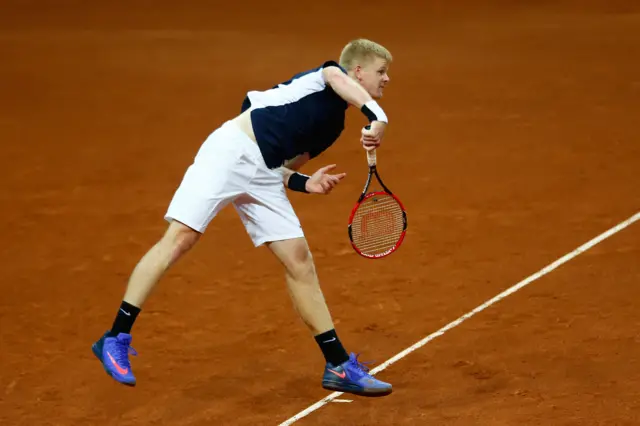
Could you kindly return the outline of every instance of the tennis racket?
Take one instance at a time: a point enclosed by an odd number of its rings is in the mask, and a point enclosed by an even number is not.
[[[407,227],[407,215],[402,203],[383,183],[377,171],[377,159],[376,150],[367,151],[369,171],[365,186],[350,215],[348,227],[348,232],[351,243],[356,252],[365,258],[378,259],[387,256],[397,250],[404,240]],[[367,192],[374,176],[381,185],[382,190]]]

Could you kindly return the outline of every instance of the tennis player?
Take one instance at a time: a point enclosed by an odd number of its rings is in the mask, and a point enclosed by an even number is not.
[[[388,120],[383,110],[377,103],[389,81],[388,70],[393,57],[386,48],[370,40],[358,39],[350,42],[343,48],[339,62],[328,61],[316,68],[300,73],[268,90],[247,92],[240,115],[224,123],[205,140],[185,174],[168,207],[165,217],[169,224],[163,236],[141,259],[131,274],[124,297],[112,326],[91,348],[109,375],[119,382],[133,387],[136,383],[128,355],[133,354],[131,330],[143,304],[164,273],[198,241],[212,219],[229,203],[235,208],[255,246],[265,245],[282,263],[288,288],[295,308],[313,335],[325,359],[322,386],[327,389],[367,396],[391,394],[392,386],[371,376],[367,367],[352,353],[348,354],[338,336],[320,287],[313,259],[299,221],[287,197],[286,189],[313,194],[329,194],[346,175],[335,171],[336,165],[327,165],[308,176],[297,171],[309,160],[318,156],[337,140],[344,128],[346,109],[351,105],[362,111],[370,127],[361,131],[361,142],[366,151],[380,147]]]

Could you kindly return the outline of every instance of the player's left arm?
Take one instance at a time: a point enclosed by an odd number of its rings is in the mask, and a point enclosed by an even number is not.
[[[329,172],[337,166],[334,164],[323,167],[310,176],[297,172],[301,167],[309,161],[310,157],[308,152],[288,161],[280,168],[283,175],[283,182],[286,187],[292,190],[300,192],[320,194],[329,194],[333,189],[346,175],[346,173],[330,174]]]
[[[285,161],[283,167],[293,171],[297,171],[303,166],[310,160],[310,155],[307,151],[305,153],[297,156],[292,159]]]

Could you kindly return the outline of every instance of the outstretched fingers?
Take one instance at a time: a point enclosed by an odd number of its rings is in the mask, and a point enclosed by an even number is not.
[[[330,178],[337,183],[339,183],[346,175],[346,173],[342,173],[331,175],[329,175]]]
[[[335,169],[337,166],[336,164],[332,164],[323,167],[318,170],[319,173],[324,174],[325,174],[331,170]]]

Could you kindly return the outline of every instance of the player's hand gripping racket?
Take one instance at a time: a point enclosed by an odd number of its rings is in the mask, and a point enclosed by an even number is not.
[[[348,229],[349,236],[352,246],[358,254],[371,259],[379,259],[392,253],[402,244],[407,228],[407,219],[404,207],[400,201],[384,184],[380,178],[376,165],[376,150],[367,151],[367,156],[369,167],[368,177],[364,188],[350,215]],[[382,187],[382,191],[367,192],[374,175]]]

